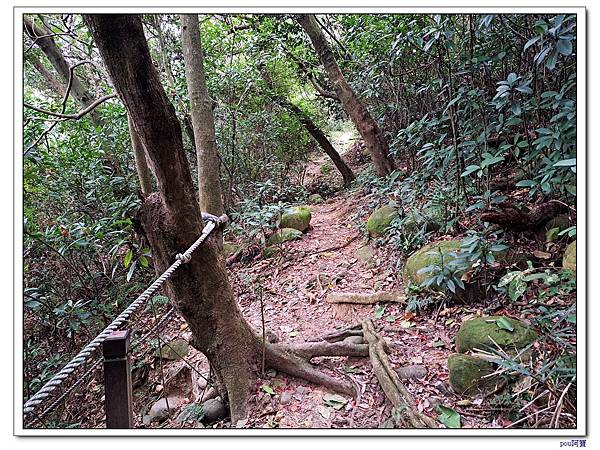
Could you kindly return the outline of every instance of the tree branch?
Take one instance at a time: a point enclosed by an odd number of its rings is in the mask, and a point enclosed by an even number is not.
[[[84,116],[93,110],[102,103],[108,100],[117,96],[117,94],[112,94],[101,97],[92,103],[86,108],[82,110],[76,114],[63,114],[45,110],[26,103],[24,103],[24,106],[35,111],[51,116],[61,118],[65,120],[77,120]]]

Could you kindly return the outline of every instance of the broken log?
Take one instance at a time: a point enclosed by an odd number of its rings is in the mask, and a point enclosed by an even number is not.
[[[499,225],[506,230],[513,231],[534,231],[540,228],[550,220],[560,214],[568,210],[568,206],[560,202],[554,201],[550,201],[539,205],[534,208],[529,212],[525,212],[513,205],[504,205],[489,209],[481,213],[480,220],[483,222],[493,223]]]
[[[405,302],[405,294],[395,291],[379,291],[381,292],[369,293],[349,293],[345,292],[339,293],[335,292],[329,294],[326,298],[326,303],[341,303],[364,304],[374,304],[380,302],[394,302],[401,303]]]

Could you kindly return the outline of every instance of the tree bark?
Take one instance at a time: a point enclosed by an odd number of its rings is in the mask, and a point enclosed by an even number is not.
[[[189,247],[201,233],[203,226],[200,208],[194,193],[191,173],[184,153],[181,130],[175,111],[161,84],[158,72],[152,63],[139,15],[84,15],[116,90],[128,111],[132,124],[154,168],[158,190],[144,199],[139,215],[140,221],[150,244],[157,273],[162,273],[173,261],[174,255]],[[338,392],[353,395],[355,390],[350,383],[330,376],[315,368],[306,360],[286,349],[262,341],[243,317],[234,296],[227,275],[224,262],[218,251],[218,238],[212,233],[187,264],[177,270],[165,285],[168,296],[186,320],[193,335],[193,345],[206,356],[215,372],[221,395],[228,401],[233,425],[246,416],[247,404],[254,387],[263,359],[268,367],[321,384]]]
[[[24,15],[24,27],[28,35],[35,40],[36,45],[41,49],[63,81],[66,87],[70,77],[70,67],[60,49],[57,45],[52,36],[47,36],[51,32],[38,26],[28,17]],[[70,94],[84,109],[88,107],[93,103],[95,99],[75,74],[73,74],[71,85]],[[95,111],[91,111],[89,116],[93,123],[97,126],[101,125],[101,116]],[[35,37],[37,36],[45,36],[43,37]]]
[[[306,14],[298,14],[296,19],[311,39],[316,52],[328,75],[341,102],[365,143],[371,155],[378,176],[386,176],[394,170],[394,164],[388,153],[389,149],[386,140],[377,124],[363,104],[356,95],[344,77],[327,42],[316,21],[314,15]]]
[[[144,197],[148,196],[152,191],[152,187],[150,173],[144,148],[134,128],[130,117],[128,117],[128,125],[136,169],[142,193]]]
[[[269,93],[272,100],[295,115],[308,132],[330,158],[342,176],[344,185],[350,184],[355,178],[354,174],[328,139],[318,126],[312,120],[305,112],[282,96],[277,94],[276,89],[271,78],[264,67],[259,67],[262,77],[266,82],[270,92]]]
[[[50,91],[57,93],[64,98],[66,91],[66,87],[45,67],[36,55],[28,55],[27,60],[34,66],[37,71],[44,79]]]
[[[191,174],[184,152],[180,125],[176,117],[174,109],[162,87],[157,70],[152,63],[140,18],[134,15],[87,15],[85,18],[116,89],[130,115],[132,124],[154,167],[159,192],[152,194],[145,199],[140,211],[140,219],[151,247],[157,272],[161,274],[173,261],[174,255],[189,247],[200,234],[203,226],[200,209],[194,193]],[[212,234],[188,264],[180,268],[166,284],[169,296],[187,321],[194,336],[194,345],[207,356],[217,375],[224,397],[228,398],[233,419],[243,418],[248,398],[252,389],[261,353],[261,342],[241,315],[228,280],[223,261],[219,256],[215,238]]]
[[[219,170],[220,163],[217,150],[212,102],[208,93],[204,72],[202,51],[198,23],[198,16],[194,14],[184,14],[180,16],[182,24],[182,46],[192,121],[197,158],[199,198],[201,210],[219,216],[224,212],[220,183]]]

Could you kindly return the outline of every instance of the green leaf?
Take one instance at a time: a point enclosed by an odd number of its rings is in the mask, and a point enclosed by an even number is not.
[[[521,277],[517,277],[509,284],[508,291],[509,296],[513,302],[520,298],[527,288],[527,284],[523,281]]]
[[[526,50],[541,39],[541,36],[536,36],[532,38],[525,44],[524,49],[525,50]]]
[[[440,414],[437,419],[448,428],[461,428],[461,417],[459,413],[453,409],[442,405],[438,405],[437,409]]]
[[[39,308],[42,305],[41,302],[34,300],[30,300],[26,302],[25,301],[24,305],[29,308],[33,310],[35,310]]]
[[[374,316],[375,319],[379,319],[384,315],[385,311],[385,307],[380,305],[377,305],[375,309]]]
[[[556,48],[560,54],[567,56],[571,54],[573,49],[572,47],[572,43],[570,39],[559,39],[556,44]]]
[[[347,373],[353,374],[358,372],[358,370],[356,367],[350,366],[342,365],[342,368],[346,374]]]
[[[126,279],[128,283],[131,279],[136,267],[137,263],[137,261],[135,261],[131,266],[127,274]]]
[[[569,167],[576,166],[576,158],[570,158],[572,159],[567,159],[559,161],[552,166],[556,167]]]
[[[523,180],[516,183],[517,188],[518,187],[531,187],[536,185],[537,184],[535,181],[531,180]]]
[[[567,317],[566,321],[572,323],[576,324],[576,316],[574,315],[570,315],[572,316]]]
[[[149,264],[148,260],[145,256],[141,255],[138,259],[139,262],[142,267],[147,268]]]
[[[133,252],[131,248],[130,248],[126,254],[124,258],[123,263],[125,268],[128,268],[132,260],[133,256]]]
[[[274,392],[273,388],[266,384],[263,384],[261,388],[265,393],[272,395],[274,394]]]
[[[514,327],[506,317],[501,317],[496,320],[496,325],[501,329],[508,330],[506,331],[512,332],[514,331]]]

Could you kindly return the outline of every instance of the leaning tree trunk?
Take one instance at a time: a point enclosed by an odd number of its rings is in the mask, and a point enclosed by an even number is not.
[[[35,40],[36,45],[41,49],[63,81],[66,86],[71,76],[71,72],[70,67],[62,52],[54,40],[51,32],[38,26],[28,17],[24,15],[24,27],[30,37]],[[84,109],[93,103],[94,97],[74,73],[72,75],[70,94]],[[95,126],[102,125],[100,115],[94,111],[88,114]]]
[[[85,19],[91,31],[114,85],[130,116],[134,127],[154,168],[158,191],[145,198],[140,211],[140,219],[151,246],[156,272],[161,273],[172,263],[175,255],[190,246],[200,234],[203,226],[199,205],[195,198],[191,173],[183,149],[181,129],[173,107],[162,88],[157,70],[152,63],[140,18],[135,15],[85,15]],[[265,365],[350,395],[354,392],[352,385],[325,374],[314,368],[308,361],[284,346],[271,345],[260,339],[243,317],[235,299],[227,276],[224,262],[218,251],[218,238],[213,234],[205,242],[201,250],[196,252],[190,262],[181,267],[166,283],[167,294],[186,320],[193,334],[193,345],[208,358],[218,380],[221,394],[228,400],[233,424],[246,416],[247,403],[264,360]],[[324,353],[329,355],[333,352],[324,344]],[[337,349],[340,357],[346,349]]]
[[[219,157],[217,151],[212,103],[207,89],[204,72],[202,51],[198,23],[198,16],[194,14],[184,14],[180,16],[182,24],[182,46],[192,121],[197,158],[198,174],[198,185],[200,206],[202,210],[218,216],[224,213],[219,174]]]
[[[265,68],[261,66],[259,68],[262,77],[265,81],[269,89],[269,94],[273,101],[290,112],[295,115],[308,132],[330,158],[342,176],[344,185],[348,185],[355,179],[355,175],[345,162],[326,136],[305,112],[282,96],[277,94],[276,89],[271,78]]]
[[[298,22],[310,37],[316,52],[328,75],[341,102],[365,143],[371,155],[377,174],[381,176],[389,175],[394,169],[394,164],[388,153],[389,149],[385,137],[375,121],[365,106],[356,95],[344,77],[327,42],[316,21],[314,15],[301,14],[296,16]]]

